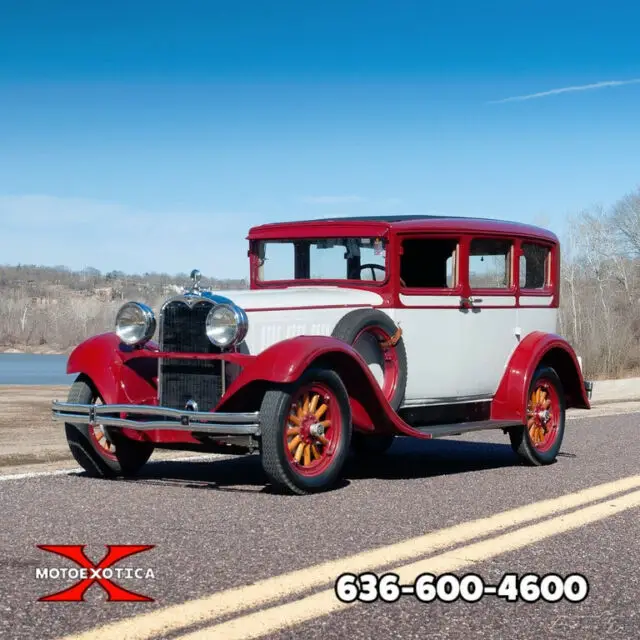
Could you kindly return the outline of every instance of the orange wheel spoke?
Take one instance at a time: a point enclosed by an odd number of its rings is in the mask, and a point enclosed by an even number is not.
[[[290,427],[287,432],[288,437],[289,436],[293,436],[299,434],[300,430],[300,428],[298,427]]]
[[[317,436],[317,440],[322,444],[325,446],[326,446],[330,443],[329,442],[325,437],[320,435],[321,436]]]
[[[298,426],[302,425],[301,424],[301,420],[296,415],[292,414],[289,417],[289,421]]]
[[[302,405],[298,405],[297,410],[297,415],[298,419],[300,419],[302,418],[304,414]]]
[[[324,414],[327,410],[328,406],[326,404],[322,404],[314,414],[316,419],[320,419]]]
[[[315,394],[309,406],[309,412],[314,414],[317,408],[317,405],[321,397],[317,394]]]
[[[295,455],[295,461],[299,464],[302,457],[305,447],[305,444],[302,442],[299,443]]]
[[[331,424],[331,420],[326,420],[319,423],[319,424],[325,428],[330,426]]]
[[[320,459],[321,455],[315,445],[311,445],[311,451],[315,460]]]
[[[289,444],[289,450],[290,450],[292,454],[296,448],[301,441],[301,439],[297,434]]]
[[[303,406],[303,414],[306,415],[309,411],[309,405],[310,401],[309,396],[310,395],[306,394]]]
[[[308,467],[311,463],[311,447],[308,443],[304,448],[304,465]]]

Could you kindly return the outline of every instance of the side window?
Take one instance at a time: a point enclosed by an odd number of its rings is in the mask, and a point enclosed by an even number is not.
[[[521,247],[522,251],[519,261],[519,286],[523,289],[536,290],[544,289],[548,282],[548,278],[550,259],[550,251],[549,247],[532,243],[522,243]]]
[[[473,239],[470,244],[469,267],[469,284],[472,289],[507,289],[511,287],[511,269],[512,241],[489,239]]]
[[[407,239],[402,242],[402,250],[400,271],[401,285],[406,288],[422,288],[449,289],[455,288],[457,284],[458,241],[453,239],[420,238],[418,239]]]

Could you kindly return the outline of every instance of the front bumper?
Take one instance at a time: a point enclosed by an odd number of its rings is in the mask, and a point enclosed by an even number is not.
[[[259,412],[241,413],[200,412],[175,409],[150,405],[105,405],[81,404],[53,401],[52,406],[53,419],[73,424],[83,424],[122,427],[140,431],[161,430],[175,430],[220,435],[260,435]]]

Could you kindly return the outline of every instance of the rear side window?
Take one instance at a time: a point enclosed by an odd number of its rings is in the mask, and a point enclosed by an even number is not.
[[[521,247],[522,251],[519,261],[519,285],[521,289],[538,290],[543,289],[548,285],[548,280],[550,257],[550,248],[546,246],[533,243],[522,243]]]
[[[472,289],[507,289],[511,287],[511,256],[512,242],[507,240],[487,239],[473,239],[470,244],[469,265],[469,284]]]
[[[403,288],[430,289],[451,289],[456,287],[457,283],[456,271],[457,265],[458,241],[454,239],[418,238],[404,240],[402,244],[402,250],[400,272],[401,284]]]

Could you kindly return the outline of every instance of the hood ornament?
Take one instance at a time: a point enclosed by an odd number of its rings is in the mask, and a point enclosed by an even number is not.
[[[201,288],[200,289],[201,274],[199,270],[195,269],[191,271],[190,277],[193,283],[191,287],[190,291],[195,293],[200,292]]]

